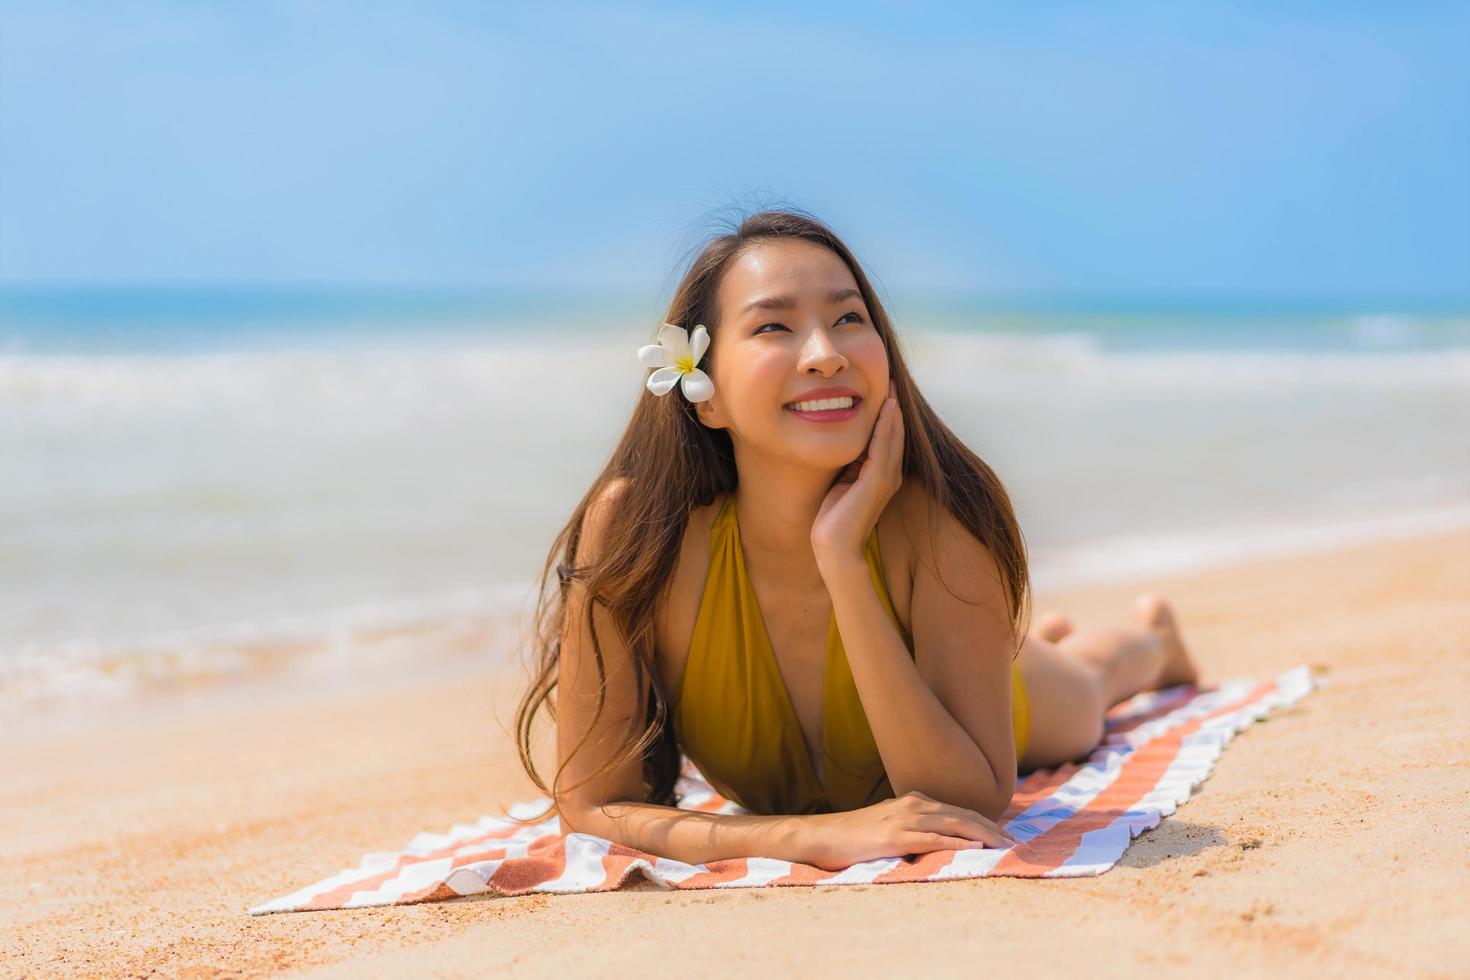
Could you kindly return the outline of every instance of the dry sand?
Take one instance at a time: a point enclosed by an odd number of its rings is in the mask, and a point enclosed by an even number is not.
[[[1065,608],[1084,626],[1120,620],[1139,586],[1170,594],[1210,682],[1228,676],[1266,677],[1303,661],[1327,670],[1329,686],[1235,738],[1199,794],[1134,845],[1104,877],[1046,881],[999,878],[939,883],[670,893],[648,888],[589,895],[470,899],[403,907],[248,917],[246,908],[353,865],[365,851],[397,849],[420,830],[438,830],[536,795],[520,772],[506,728],[521,671],[459,670],[386,689],[300,683],[154,701],[144,710],[98,709],[90,721],[22,716],[0,718],[0,975],[249,976],[301,970],[317,976],[519,974],[707,974],[750,970],[861,975],[1045,973],[1081,967],[1105,976],[1164,966],[1204,975],[1305,970],[1307,975],[1470,976],[1470,834],[1470,534],[1459,533],[1268,561],[1159,580],[1039,596],[1036,609]]]

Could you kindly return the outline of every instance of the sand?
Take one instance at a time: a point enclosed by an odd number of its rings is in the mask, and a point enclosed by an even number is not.
[[[1195,976],[1295,970],[1362,976],[1470,976],[1470,834],[1470,532],[1262,561],[1187,575],[1038,596],[1036,609],[1065,608],[1083,626],[1117,621],[1142,587],[1174,598],[1208,682],[1229,676],[1265,677],[1302,662],[1326,671],[1330,685],[1234,739],[1199,795],[1133,844],[1118,866],[1102,877],[1047,881],[998,878],[923,884],[670,893],[649,888],[588,895],[473,898],[415,906],[248,917],[247,908],[353,865],[365,851],[398,848],[420,830],[438,830],[537,795],[519,769],[507,728],[522,672],[426,649],[433,671],[415,681],[345,685],[316,680],[156,698],[140,706],[37,717],[8,708],[0,724],[0,975],[253,976],[299,971],[318,977],[480,975],[512,967],[518,975],[839,971],[848,975],[1030,973],[1082,967],[1102,976],[1133,975],[1141,968],[1186,968]]]

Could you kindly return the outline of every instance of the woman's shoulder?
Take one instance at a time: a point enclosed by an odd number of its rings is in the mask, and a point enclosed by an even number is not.
[[[917,479],[906,478],[885,507],[877,522],[879,545],[885,581],[895,610],[906,629],[911,629],[911,614],[915,583],[919,568],[932,570],[945,559],[945,553],[955,550],[945,546],[971,536],[964,524]]]
[[[924,485],[915,478],[906,478],[885,507],[877,522],[881,546],[897,554],[902,554],[911,560],[917,555],[921,538],[934,518],[933,509],[935,501]]]
[[[612,477],[593,493],[582,510],[576,531],[576,560],[579,565],[587,565],[596,561],[608,544],[610,526],[627,491],[629,481],[622,477]]]
[[[631,482],[627,477],[617,476],[608,479],[592,494],[582,515],[580,527],[582,540],[601,539],[622,506],[627,494],[633,492]],[[696,505],[689,510],[681,546],[681,553],[697,549],[701,539],[707,545],[712,524],[727,495],[721,494],[708,504]]]
[[[880,545],[887,547],[890,536],[898,548],[915,564],[926,563],[936,558],[935,546],[957,537],[973,537],[961,520],[945,506],[919,481],[906,478],[879,518],[880,535],[888,534],[880,539]]]
[[[935,518],[936,500],[921,481],[912,477],[907,477],[889,502],[880,518],[880,527],[885,520],[893,527],[900,528],[906,537],[917,537],[920,530],[926,530]]]

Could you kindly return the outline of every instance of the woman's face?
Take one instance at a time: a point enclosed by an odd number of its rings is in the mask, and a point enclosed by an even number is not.
[[[777,239],[755,245],[728,266],[718,291],[719,319],[712,338],[711,371],[715,395],[696,406],[702,423],[715,428],[727,428],[737,446],[816,467],[840,469],[858,458],[867,446],[890,382],[887,352],[849,269],[834,252],[805,240]],[[850,397],[851,407],[821,407],[811,402]]]

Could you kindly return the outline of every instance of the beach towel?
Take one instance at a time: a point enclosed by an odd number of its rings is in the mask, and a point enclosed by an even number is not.
[[[863,861],[836,872],[765,857],[733,858],[697,865],[671,860],[582,833],[561,834],[554,814],[528,826],[506,818],[530,818],[547,811],[546,798],[515,805],[503,816],[488,815],[440,834],[420,833],[401,851],[368,853],[355,867],[248,910],[250,914],[379,906],[437,901],[491,892],[501,895],[605,891],[618,888],[636,874],[666,889],[844,885],[932,881],[993,876],[1056,878],[1102,875],[1118,862],[1135,836],[1156,826],[1190,797],[1212,771],[1224,747],[1235,735],[1274,710],[1292,704],[1322,684],[1303,664],[1264,682],[1238,678],[1203,687],[1188,685],[1139,694],[1109,710],[1103,740],[1084,762],[1034,772],[1019,781],[1012,802],[1000,821],[1021,843],[1005,848],[952,850]],[[686,760],[678,785],[681,808],[718,813],[748,813],[717,794]]]

